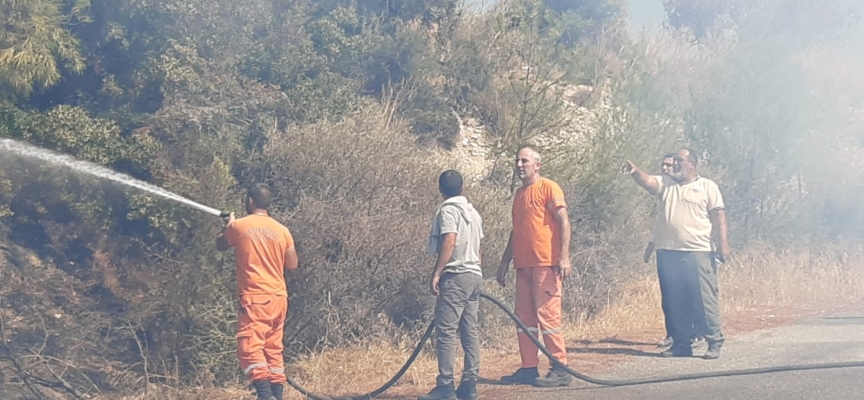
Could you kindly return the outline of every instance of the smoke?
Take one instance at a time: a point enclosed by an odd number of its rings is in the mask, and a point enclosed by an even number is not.
[[[864,166],[864,144],[859,133],[864,127],[864,80],[859,78],[864,62],[864,27],[857,15],[864,11],[864,3],[845,0],[818,2],[771,0],[743,0],[721,1],[699,0],[656,0],[655,5],[666,5],[665,29],[638,38],[656,49],[656,57],[666,70],[658,78],[671,94],[663,100],[668,114],[675,116],[680,145],[693,147],[711,157],[702,173],[718,181],[725,194],[735,236],[739,241],[792,237],[813,238],[818,236],[863,235],[864,209],[851,200],[864,196],[864,179],[857,171]],[[630,14],[631,21],[641,17]]]

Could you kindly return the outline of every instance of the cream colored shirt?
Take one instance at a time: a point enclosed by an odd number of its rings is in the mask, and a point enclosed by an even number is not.
[[[712,230],[712,225],[709,212],[725,208],[718,184],[709,179],[701,177],[687,184],[679,184],[669,177],[663,176],[655,176],[659,184],[657,217],[652,234],[656,249],[661,250],[690,251],[713,251],[711,238]]]

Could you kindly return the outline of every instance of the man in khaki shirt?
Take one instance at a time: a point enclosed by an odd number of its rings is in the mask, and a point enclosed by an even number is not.
[[[658,272],[664,276],[660,278],[668,283],[668,302],[672,319],[673,346],[661,354],[665,356],[684,357],[693,356],[690,342],[693,324],[699,332],[704,332],[708,348],[703,359],[717,359],[724,341],[721,326],[718,297],[716,258],[724,263],[729,254],[726,222],[723,199],[717,184],[709,179],[699,176],[696,171],[697,162],[688,149],[682,149],[674,156],[672,173],[667,177],[655,177],[640,170],[631,162],[627,160],[622,170],[629,173],[636,183],[658,198],[659,204],[658,215],[654,233],[654,241],[657,252]],[[715,228],[718,238],[716,252],[711,238]]]

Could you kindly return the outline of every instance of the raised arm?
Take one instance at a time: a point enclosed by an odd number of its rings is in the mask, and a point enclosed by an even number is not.
[[[235,216],[233,212],[228,215],[229,216],[225,222],[225,224],[222,228],[221,233],[217,238],[215,244],[217,251],[223,252],[226,251],[232,247],[232,243],[228,240],[228,236],[234,234],[228,230],[231,229],[231,225],[235,220]]]
[[[642,171],[637,167],[631,161],[627,160],[622,168],[622,171],[630,174],[630,175],[636,183],[652,195],[657,195],[660,190],[660,182],[653,176]]]

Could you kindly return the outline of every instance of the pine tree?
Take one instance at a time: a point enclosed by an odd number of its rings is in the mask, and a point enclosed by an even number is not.
[[[85,64],[79,49],[79,40],[67,28],[73,24],[90,22],[87,13],[90,5],[89,0],[0,0],[0,85],[7,88],[1,92],[28,95],[36,89],[46,89],[61,80],[61,66],[73,72],[83,71]]]

